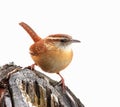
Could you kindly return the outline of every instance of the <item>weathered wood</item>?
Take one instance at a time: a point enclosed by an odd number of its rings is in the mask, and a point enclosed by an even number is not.
[[[84,107],[84,106],[80,101],[70,90],[66,85],[66,91],[63,91],[60,83],[57,82],[51,79],[47,76],[41,73],[41,72],[30,70],[26,68],[22,69],[22,68],[11,63],[12,64],[7,64],[2,67],[1,66],[0,73],[0,107]]]

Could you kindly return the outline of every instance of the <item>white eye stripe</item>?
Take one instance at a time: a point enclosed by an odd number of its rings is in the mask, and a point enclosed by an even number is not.
[[[70,39],[68,40],[72,39],[72,37],[66,34],[57,34],[53,35],[50,35],[46,38],[51,39],[52,39],[56,40],[54,39],[58,40],[61,39],[59,40],[64,39]]]
[[[57,37],[47,37],[47,39],[56,40],[67,39],[69,38],[65,38]]]

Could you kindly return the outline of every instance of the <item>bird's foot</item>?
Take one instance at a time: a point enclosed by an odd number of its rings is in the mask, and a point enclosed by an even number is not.
[[[61,81],[58,83],[63,86],[62,87],[63,92],[67,91],[66,90],[64,78],[59,74],[61,73],[56,73],[61,77]]]
[[[33,64],[30,66],[24,68],[26,68],[31,70],[35,70],[35,65],[37,64]]]

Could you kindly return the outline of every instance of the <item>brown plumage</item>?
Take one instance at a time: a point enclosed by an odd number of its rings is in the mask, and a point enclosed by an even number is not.
[[[57,73],[62,78],[63,88],[64,86],[64,80],[62,76],[61,76],[59,72],[64,69],[68,66],[72,59],[73,55],[72,49],[70,48],[70,44],[75,42],[79,42],[81,41],[72,39],[72,37],[66,34],[56,34],[50,35],[43,39],[38,36],[31,27],[26,24],[27,23],[21,22],[20,24],[28,33],[33,40],[34,42],[34,44],[30,46],[30,53],[32,58],[35,63],[35,65],[39,66],[43,71],[51,73]]]

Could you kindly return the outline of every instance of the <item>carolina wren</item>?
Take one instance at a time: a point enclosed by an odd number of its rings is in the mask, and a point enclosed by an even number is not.
[[[72,37],[66,34],[56,34],[50,35],[43,39],[38,36],[35,32],[30,26],[23,22],[19,23],[27,32],[30,36],[33,39],[34,43],[35,44],[31,45],[30,50],[30,54],[32,58],[35,63],[34,65],[33,63],[33,69],[35,64],[36,65],[40,67],[43,71],[51,73],[56,73],[61,77],[61,81],[63,85],[64,88],[65,83],[64,85],[64,80],[62,76],[60,75],[60,71],[64,69],[68,66],[71,61],[73,56],[73,52],[71,48],[70,47],[71,44],[74,43],[80,42],[81,41],[72,39]]]

